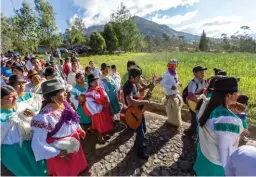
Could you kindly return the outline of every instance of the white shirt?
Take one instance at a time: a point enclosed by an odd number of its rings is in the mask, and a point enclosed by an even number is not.
[[[202,80],[204,81],[202,83],[199,79],[198,80],[195,76],[194,81],[190,81],[189,85],[188,86],[188,92],[190,93],[197,94],[202,92],[203,90],[204,89],[208,87],[208,84],[206,80]]]
[[[0,86],[2,86],[6,85],[5,80],[4,82],[3,78],[0,78]]]
[[[171,89],[174,85],[175,86],[177,87],[178,81],[178,74],[175,75],[177,76],[172,76],[168,71],[164,73],[163,78],[160,83],[161,86],[165,88],[165,94],[167,95],[171,95],[178,94],[178,89],[173,90]]]
[[[48,54],[46,55],[45,56],[45,60],[46,62],[50,62],[50,55]]]
[[[98,69],[100,68],[94,68],[93,73],[94,76],[99,78],[101,74],[100,70]]]
[[[28,71],[33,69],[34,67],[29,59],[26,63],[26,68],[27,66]]]
[[[240,147],[232,153],[229,159],[225,168],[225,175],[228,176],[256,176],[256,148],[252,146],[246,145]]]
[[[76,77],[75,79],[76,73],[74,72],[70,72],[68,75],[67,79],[67,83],[70,85],[74,86],[76,83]]]
[[[60,150],[56,149],[46,142],[47,136],[47,134],[53,130],[58,122],[61,116],[61,112],[59,113],[54,113],[55,117],[54,117],[50,114],[39,114],[35,117],[34,117],[32,121],[31,126],[33,130],[33,135],[31,147],[34,152],[34,154],[36,161],[53,158],[53,157],[57,156],[60,152]],[[80,128],[80,125],[69,120],[68,124],[64,123],[60,129],[53,137],[56,138],[64,137],[70,135],[78,129],[76,128]]]

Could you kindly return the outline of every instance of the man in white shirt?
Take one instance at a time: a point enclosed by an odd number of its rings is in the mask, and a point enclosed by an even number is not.
[[[96,67],[95,66],[94,62],[92,61],[90,61],[89,64],[91,66],[93,73],[94,76],[98,78],[100,77],[101,73],[100,69]]]
[[[46,62],[50,62],[51,55],[49,54],[47,53],[49,52],[45,52],[45,59],[44,57],[45,61]]]
[[[176,60],[171,60],[168,64],[167,63],[168,69],[163,76],[161,82],[160,80],[160,84],[165,90],[165,94],[166,96],[163,101],[166,109],[168,119],[167,122],[173,125],[178,127],[182,125],[181,114],[181,108],[183,103],[182,98],[177,94],[179,93],[178,88],[178,87],[182,85],[178,82],[178,74],[176,70],[176,68],[178,65],[178,61]]]
[[[192,79],[188,85],[188,95],[187,100],[191,100],[197,103],[198,101],[197,97],[203,93],[204,89],[205,89],[208,87],[208,83],[204,78],[204,72],[208,69],[201,66],[197,66],[193,68],[194,78],[195,79]],[[197,125],[198,125],[197,121],[196,114],[193,110],[189,109],[190,110],[191,118],[191,124],[190,128],[185,131],[185,135],[186,134],[190,136],[194,136],[196,133]]]
[[[225,167],[225,175],[228,176],[256,176],[256,148],[252,146],[246,145],[240,147],[232,153],[228,160],[227,164]]]
[[[68,74],[67,81],[68,84],[73,86],[76,85],[76,77],[75,79],[76,74],[79,70],[79,67],[77,62],[73,62],[72,65],[72,71]]]

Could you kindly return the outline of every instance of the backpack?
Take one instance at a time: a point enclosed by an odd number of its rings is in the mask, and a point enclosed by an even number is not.
[[[182,98],[184,103],[187,103],[186,98],[187,100],[188,94],[188,87],[189,83],[183,91],[182,94]],[[196,83],[194,79],[190,81],[194,82],[196,85],[196,92],[199,86],[198,83]]]

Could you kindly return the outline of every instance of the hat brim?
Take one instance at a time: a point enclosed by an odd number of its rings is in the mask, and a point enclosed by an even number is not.
[[[9,84],[22,83],[27,83],[27,81],[22,79],[23,80],[18,80],[13,82],[9,82]]]
[[[27,76],[30,80],[33,76],[37,75],[41,75],[39,73],[35,73],[33,74],[32,74],[28,76]]]
[[[107,68],[110,68],[110,65],[108,65],[104,67],[101,67],[101,70],[103,70]]]
[[[54,77],[52,76],[56,77],[57,75],[57,73],[53,73],[52,75],[46,75],[44,74],[45,77]]]
[[[94,81],[99,79],[100,78],[95,78],[87,82],[90,83]]]
[[[224,93],[233,92],[239,92],[239,91],[238,87],[231,87],[233,88],[222,89],[224,88],[218,89],[213,88],[212,92],[213,91],[218,92],[226,92]]]
[[[60,90],[64,90],[66,89],[62,86],[63,87],[56,88],[52,90],[45,92],[40,91],[39,94],[43,94],[43,95],[56,91]]]

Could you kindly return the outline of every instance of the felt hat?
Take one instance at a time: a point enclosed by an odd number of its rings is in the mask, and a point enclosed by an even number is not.
[[[9,77],[9,84],[11,85],[17,83],[26,83],[27,81],[23,79],[23,78],[17,75],[13,75]]]
[[[55,91],[64,89],[64,86],[56,79],[50,79],[52,80],[48,80],[42,83],[41,86],[42,94],[45,94],[50,93]]]
[[[88,77],[88,83],[92,82],[99,79],[100,78],[96,77],[92,74],[91,73]]]
[[[44,74],[45,77],[50,76],[57,76],[57,74],[54,69],[55,68],[49,66],[45,69]]]
[[[111,66],[105,63],[102,63],[101,66],[101,70],[103,70],[107,68],[108,67],[109,67]]]
[[[238,83],[236,78],[232,77],[224,77],[215,81],[213,91],[218,92],[223,92],[227,93],[232,92],[238,92]]]
[[[32,76],[36,75],[40,75],[40,73],[33,69],[34,70],[29,70],[28,73],[27,77],[30,79],[32,78]]]

